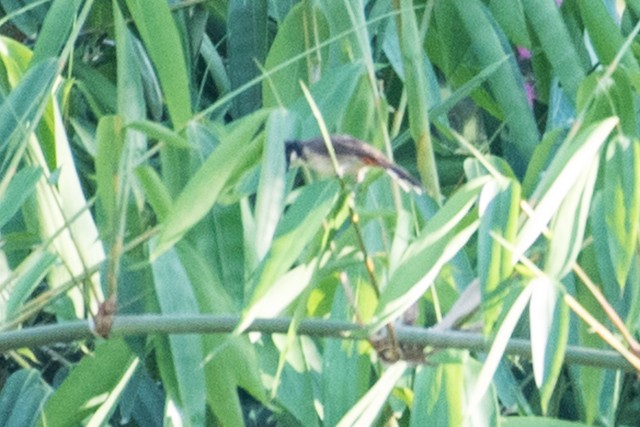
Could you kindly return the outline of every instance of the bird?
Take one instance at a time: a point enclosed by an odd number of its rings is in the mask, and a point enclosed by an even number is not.
[[[420,195],[423,191],[423,185],[404,169],[392,162],[379,150],[369,144],[349,135],[334,134],[329,136],[335,153],[340,175],[357,175],[359,182],[367,168],[376,167],[383,169],[391,178],[395,180],[405,192],[414,191]],[[336,171],[324,140],[321,136],[307,140],[293,140],[284,142],[287,161],[293,166],[304,165],[321,175],[335,175]]]

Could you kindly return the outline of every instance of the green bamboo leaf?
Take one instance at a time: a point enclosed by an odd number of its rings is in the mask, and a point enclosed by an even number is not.
[[[499,327],[497,331],[489,353],[488,353],[469,399],[469,403],[466,408],[468,414],[474,413],[477,407],[484,399],[486,394],[490,387],[493,377],[504,354],[507,344],[531,297],[533,291],[533,287],[530,281],[520,293],[510,308]]]
[[[37,167],[25,166],[18,171],[13,177],[4,191],[0,196],[0,229],[12,218],[23,205],[28,198],[32,195],[36,184],[42,175],[42,170]]]
[[[613,309],[624,317],[630,319],[637,314],[637,301],[633,298],[637,291],[635,287],[638,282],[638,265],[632,262],[625,285],[621,287],[617,279],[614,261],[611,256],[612,249],[609,240],[610,232],[606,217],[609,208],[605,203],[604,189],[600,189],[595,193],[592,203],[592,211],[590,217],[590,230],[593,236],[593,245],[594,253],[586,252],[590,257],[586,259],[594,263],[591,277],[598,278],[603,291],[604,295],[617,296],[611,302]],[[594,300],[585,295],[579,302],[590,308]],[[594,306],[592,312],[600,313]],[[586,340],[590,336],[586,335],[582,338]],[[590,339],[586,342],[591,344]]]
[[[49,271],[50,267],[58,260],[58,257],[52,253],[40,250],[36,250],[28,255],[13,272],[17,277],[1,289],[9,295],[8,300],[5,305],[3,300],[0,300],[0,312],[3,316],[0,324],[10,322],[20,314],[20,310],[24,304]]]
[[[108,405],[107,413],[113,410],[113,406],[117,401],[117,397],[135,369],[137,362],[123,339],[111,339],[97,344],[92,356],[83,358],[71,371],[45,404],[40,416],[39,425],[51,427],[77,425],[87,418],[97,413],[102,405]]]
[[[502,59],[492,64],[487,66],[480,72],[475,75],[469,80],[459,87],[447,98],[438,104],[433,106],[430,112],[430,116],[435,119],[446,114],[461,101],[481,86],[504,62],[508,60],[509,57],[505,55]]]
[[[272,340],[278,345],[277,349],[272,346],[265,346],[261,352],[261,359],[267,362],[268,366],[277,367],[279,354],[286,348],[287,360],[282,371],[282,379],[278,389],[278,394],[275,400],[297,420],[299,425],[314,427],[321,426],[317,408],[313,403],[321,400],[317,388],[315,367],[320,366],[324,360],[315,345],[313,341],[303,336],[298,338],[291,344],[279,344],[287,338],[274,335]],[[264,356],[268,354],[268,359]]]
[[[205,419],[205,380],[202,362],[204,359],[201,338],[197,335],[172,335],[168,338],[172,364],[171,369],[176,382],[177,389],[169,388],[168,392],[179,404],[189,425],[201,425]],[[158,302],[162,313],[167,314],[191,314],[199,312],[197,301],[194,294],[191,283],[177,254],[173,249],[166,252],[153,263],[151,268]]]
[[[241,425],[243,418],[237,388],[240,387],[258,400],[266,404],[267,398],[260,376],[259,365],[255,349],[246,336],[204,335],[202,339],[203,354],[205,355],[204,374],[206,381],[206,393],[207,401],[216,416],[230,425]],[[182,242],[176,246],[178,254],[191,283],[200,313],[227,314],[235,312],[236,307],[231,297],[233,280],[240,282],[234,286],[242,286],[241,280],[234,278],[222,280],[214,271],[210,254],[197,250],[186,242]],[[239,222],[237,214],[232,216]],[[231,214],[238,211],[230,210]]]
[[[596,283],[600,283],[605,293],[608,288],[618,292],[620,288],[616,282],[608,255],[608,251],[600,255],[601,246],[606,246],[606,226],[604,222],[602,208],[602,191],[596,191],[593,197],[592,229],[594,244],[586,247],[580,254],[578,261],[584,269],[586,274]],[[617,391],[612,390],[607,383],[605,370],[589,366],[576,366],[572,376],[576,383],[578,394],[585,405],[584,409],[583,420],[588,423],[593,424],[600,415],[601,396],[604,403],[605,399],[611,399],[611,404],[606,404],[607,408],[616,408]],[[582,321],[577,323],[577,342],[582,346],[594,348],[603,348],[607,346],[600,337],[593,333],[592,329]],[[575,297],[588,312],[596,314],[602,311],[599,305],[588,290],[583,286],[576,286]],[[607,275],[602,277],[600,272]]]
[[[98,123],[96,133],[97,149],[95,159],[95,166],[96,172],[98,217],[103,238],[108,242],[113,242],[115,238],[117,218],[117,199],[120,170],[120,161],[124,144],[123,122],[120,116],[105,116]]]
[[[230,0],[229,4],[227,24],[228,30],[228,72],[232,89],[237,89],[261,74],[257,65],[263,65],[266,55],[268,34],[267,36],[267,0]],[[233,100],[233,111],[234,117],[238,118],[253,112],[261,106],[261,90],[259,85],[254,85],[235,96]]]
[[[394,19],[388,19],[386,25],[384,32],[384,39],[382,43],[382,48],[386,57],[394,71],[403,82],[405,81],[405,76],[402,53],[400,45],[400,35],[397,29],[398,20]],[[441,102],[440,84],[435,70],[424,49],[421,52],[428,85],[427,91],[429,96],[427,103],[431,108]],[[376,18],[372,15],[370,21]]]
[[[505,33],[514,44],[524,47],[531,48],[532,44],[530,38],[525,18],[524,3],[522,0],[491,0],[489,3],[490,10],[498,23]]]
[[[229,77],[224,65],[223,59],[216,48],[214,44],[208,36],[204,33],[202,44],[200,48],[200,54],[206,63],[209,71],[215,83],[218,94],[223,95],[227,94],[231,89],[231,85]],[[278,35],[282,30],[283,29],[278,29]],[[269,105],[265,102],[263,102],[265,106]]]
[[[303,250],[319,230],[337,201],[338,193],[338,186],[336,182],[330,182],[320,182],[304,187],[295,201],[288,209],[277,229],[271,249],[261,265],[255,280],[250,283],[250,289],[252,293],[251,302],[237,330],[241,331],[245,328],[256,318],[263,314],[267,317],[272,316],[280,311],[302,292],[309,285],[311,276],[316,268],[317,258],[286,273],[299,257]]]
[[[346,413],[337,425],[340,427],[360,425],[374,425],[376,420],[386,403],[388,397],[399,380],[407,369],[407,362],[400,361],[387,368],[376,383],[369,390],[356,405],[352,407],[350,411]]]
[[[151,7],[143,0],[127,0],[126,3],[151,59],[156,68],[166,102],[174,127],[181,130],[191,117],[191,102],[189,88],[189,78],[186,65],[186,58],[177,28],[170,11],[168,3],[160,2]],[[171,55],[166,54],[171,51]]]
[[[592,45],[598,57],[603,64],[611,64],[614,59],[622,48],[625,41],[620,31],[619,26],[615,23],[604,2],[597,0],[586,0],[578,2],[582,20],[589,36]],[[628,49],[623,55],[622,60],[622,64],[635,74],[640,73],[640,66],[631,52]]]
[[[569,334],[569,310],[562,300],[562,296],[559,290],[559,286],[547,277],[534,278],[531,284],[533,290],[529,307],[530,313],[530,326],[532,361],[535,381],[540,390],[540,397],[543,413],[547,413],[552,394],[562,367]]]
[[[400,5],[399,34],[401,52],[402,50],[405,89],[408,99],[407,103],[409,112],[409,126],[412,138],[415,142],[418,169],[428,194],[439,203],[441,197],[439,183],[430,131],[428,100],[430,96],[428,92],[429,87],[424,62],[429,61],[422,48],[423,43],[420,38],[413,5],[413,0],[401,0]]]
[[[625,288],[620,288],[611,259],[611,252],[608,242],[608,228],[605,215],[609,208],[604,202],[604,188],[600,188],[594,195],[590,226],[593,244],[585,247],[581,253],[580,264],[592,280],[599,285],[616,312],[620,314],[625,323],[637,318],[638,290],[640,286],[638,263],[632,262]],[[594,368],[586,367],[576,367],[575,380],[579,388],[581,399],[585,402],[584,415],[585,422],[593,422],[604,417],[614,419],[616,414],[623,406],[619,399],[624,386],[620,381],[619,372]],[[576,296],[583,307],[600,321],[605,323],[609,321],[590,292],[582,286],[576,286]],[[593,329],[582,322],[578,322],[578,341],[581,346],[593,348],[605,348],[609,346],[598,336],[593,333]]]
[[[159,121],[164,120],[165,104],[166,101],[163,95],[163,90],[158,76],[151,59],[142,42],[130,32],[130,37],[135,55],[135,59],[131,65],[135,64],[138,72],[144,93],[145,100],[147,104],[148,115],[153,119]]]
[[[49,98],[52,85],[58,71],[55,59],[46,59],[31,67],[22,78],[17,85],[3,101],[0,107],[0,152],[4,151],[9,145],[25,138],[28,131],[27,127],[33,122],[38,120],[45,102]]]
[[[265,368],[263,373],[275,377],[280,356],[286,350],[287,361],[284,365],[279,380],[275,401],[289,412],[301,426],[317,427],[321,425],[317,409],[313,403],[321,401],[321,397],[317,387],[317,377],[316,366],[320,365],[322,356],[319,352],[317,347],[311,338],[302,336],[292,342],[288,341],[286,336],[272,335],[273,344],[268,342],[260,348],[261,360]]]
[[[254,297],[247,310],[238,328],[240,332],[252,323],[257,318],[270,318],[275,317],[279,314],[300,295],[308,287],[311,282],[312,275],[317,267],[317,260],[313,259],[312,262],[298,266],[285,273],[275,281],[268,283],[268,289],[262,290],[268,282],[262,281],[258,286],[257,292],[261,295],[258,297]]]
[[[495,239],[496,235],[510,243],[515,242],[520,201],[520,185],[515,181],[510,179],[490,181],[482,191],[479,200],[480,227],[478,233],[478,273],[482,291],[483,301],[496,301],[492,304],[487,304],[484,313],[484,332],[488,335],[493,330],[493,326],[503,312],[505,300],[495,300],[495,293],[501,284],[512,273],[513,265],[511,251]]]
[[[267,83],[263,85],[262,92],[264,105],[268,107],[279,105],[289,106],[303,95],[299,83],[301,80],[311,86],[321,75],[322,65],[328,58],[328,45],[315,51],[309,48],[316,48],[328,38],[329,32],[326,20],[320,8],[313,2],[300,2],[292,8],[280,26],[266,58],[265,67],[269,76]],[[312,46],[307,45],[312,42]]]
[[[137,130],[144,133],[148,137],[164,142],[175,148],[189,149],[191,147],[185,138],[181,135],[159,123],[147,120],[135,120],[127,123],[126,128]]]
[[[32,60],[32,64],[34,65],[48,58],[56,58],[60,53],[63,47],[68,41],[69,34],[73,25],[77,23],[77,12],[79,8],[83,3],[81,0],[56,0],[52,4],[47,13],[46,17],[38,35],[37,42],[34,48],[34,54]]]
[[[562,145],[562,139],[566,137],[566,133],[564,129],[558,128],[545,133],[539,146],[535,150],[533,155],[530,161],[524,178],[522,182],[523,192],[527,198],[531,197],[543,175],[545,171],[554,158],[558,150]]]
[[[158,217],[161,222],[165,220],[172,204],[172,201],[168,190],[162,181],[156,170],[149,166],[143,166],[135,169],[136,176],[145,194],[147,202],[150,204],[154,212]]]
[[[229,0],[225,0],[223,1],[208,2],[204,4],[204,5],[218,22],[224,22],[228,14],[228,6]]]
[[[640,214],[640,140],[635,138],[631,139],[620,135],[609,143],[607,149],[604,176],[604,202],[607,207],[605,215],[611,261],[614,267],[616,280],[621,288],[625,285],[630,267],[636,252]]]
[[[214,151],[190,180],[174,204],[162,228],[154,257],[159,255],[181,239],[184,234],[207,214],[218,198],[228,179],[239,169],[243,169],[256,162],[258,153],[260,147],[252,139],[269,112],[261,109],[259,112],[247,117],[236,124],[229,134],[223,136],[220,146]]]
[[[96,69],[90,67],[82,63],[76,63],[74,69],[75,86],[85,97],[93,114],[100,118],[105,115],[115,114],[117,110],[117,89],[116,84]]]
[[[356,84],[355,89],[350,99],[346,100],[346,107],[338,124],[339,132],[349,134],[366,141],[376,141],[376,135],[381,127],[387,126],[376,124],[377,120],[375,94],[372,92],[370,83],[367,76],[362,74]],[[382,99],[378,102],[384,102]]]
[[[323,405],[324,425],[337,425],[340,421],[358,402],[371,387],[371,364],[369,355],[358,350],[358,342],[348,343],[330,339],[326,339],[323,348],[322,358],[321,397]],[[336,293],[332,303],[330,318],[337,320],[349,320],[351,308],[343,293]]]
[[[600,156],[595,156],[590,164],[585,164],[574,184],[569,190],[554,216],[550,226],[552,237],[546,257],[544,270],[549,276],[560,280],[570,272],[583,246],[585,230],[591,207],[591,201],[598,172]]]
[[[278,109],[271,113],[267,121],[265,147],[263,151],[262,165],[256,198],[255,213],[255,242],[256,260],[261,260],[267,253],[282,212],[285,193],[285,177],[286,167],[284,142],[293,138],[295,122],[291,113],[283,109]]]
[[[199,247],[208,247],[203,240],[208,239],[212,245],[209,253],[216,254],[210,261],[216,273],[224,283],[228,293],[232,296],[239,307],[245,303],[246,279],[247,275],[254,272],[255,265],[250,263],[248,259],[250,253],[248,248],[253,244],[253,229],[245,225],[247,222],[245,218],[250,215],[246,213],[249,209],[244,206],[235,205],[226,206],[215,205],[211,213],[212,221],[208,224],[212,226],[199,242]],[[251,233],[251,238],[246,237],[247,233]],[[244,239],[238,238],[244,234]]]
[[[546,427],[587,427],[593,425],[590,423],[584,423],[559,419],[555,419],[550,417],[536,416],[520,416],[516,417],[506,416],[500,418],[500,422],[499,425],[503,427],[538,427],[542,425]]]
[[[114,15],[117,64],[117,76],[118,88],[117,92],[118,100],[118,113],[127,122],[144,119],[146,115],[146,103],[145,103],[140,73],[136,65],[138,56],[136,51],[134,38],[126,26],[123,16],[117,3],[114,3],[113,11]],[[128,139],[133,138],[128,135]]]
[[[619,117],[621,130],[626,134],[631,135],[636,133],[638,122],[635,111],[635,101],[633,97],[634,91],[628,75],[627,70],[619,69],[610,74],[603,70],[594,72],[581,82],[577,100],[577,107],[579,111],[586,111],[584,118],[585,123],[595,122],[611,116]]]
[[[346,64],[326,71],[321,79],[310,88],[313,98],[321,112],[328,129],[339,129],[343,118],[346,114],[351,102],[363,80],[365,70],[361,61],[351,64]],[[305,139],[316,137],[321,133],[315,118],[312,113],[308,103],[304,97],[300,97],[291,107],[291,110],[297,113],[297,117],[301,117],[300,138]]]
[[[33,37],[39,31],[43,21],[45,19],[49,4],[46,2],[36,2],[25,4],[21,2],[2,0],[2,6],[7,17],[11,17],[11,23],[17,27],[26,35]]]
[[[507,158],[518,175],[522,174],[526,165],[539,141],[539,132],[524,92],[524,82],[514,59],[512,58],[496,71],[489,80],[491,91],[500,107],[503,116],[509,131],[509,143],[505,148]],[[471,42],[471,48],[482,67],[486,67],[500,60],[509,53],[505,37],[483,4],[478,0],[457,0],[453,3]]]
[[[16,86],[23,74],[28,68],[33,55],[31,50],[27,46],[8,37],[3,37],[0,37],[0,44],[3,50],[0,56],[2,63],[3,71],[2,82],[2,86],[8,93],[12,86]]]
[[[52,392],[51,387],[42,379],[38,370],[34,369],[23,369],[14,372],[8,377],[0,392],[0,419],[3,427],[9,427],[32,426],[37,422],[42,406],[46,401]]]
[[[615,117],[604,120],[581,131],[573,141],[565,142],[552,161],[535,191],[531,197],[536,202],[532,214],[521,227],[518,233],[517,242],[514,254],[514,260],[519,259],[525,252],[538,238],[550,219],[557,211],[566,196],[580,175],[581,171],[592,164],[593,160],[598,157],[601,149],[609,135],[619,121]]]
[[[414,396],[411,417],[410,427],[418,427],[426,425],[442,427],[454,425],[497,425],[496,396],[490,392],[483,401],[472,411],[467,410],[470,393],[477,380],[482,366],[465,351],[449,351],[449,361],[444,363],[422,366],[417,368],[413,386]]]
[[[163,425],[163,413],[165,408],[166,398],[161,387],[159,385],[156,377],[152,377],[148,369],[137,369],[127,384],[118,403],[118,413],[125,419],[147,422],[151,425]]]
[[[429,221],[414,243],[410,245],[401,260],[396,270],[391,272],[389,282],[382,290],[375,322],[376,328],[396,318],[420,298],[433,282],[443,265],[447,263],[467,242],[480,223],[477,216],[469,211],[487,182],[487,178],[479,178],[469,183],[457,191],[443,207]]]
[[[84,284],[92,286],[84,296],[79,287],[70,288],[67,294],[74,304],[75,314],[80,318],[84,317],[88,307],[94,306],[101,299],[102,291],[98,273],[87,276],[88,268],[100,265],[104,258],[104,250],[99,241],[98,230],[84,194],[77,166],[77,161],[73,154],[64,126],[62,114],[57,103],[52,101],[44,111],[38,134],[39,139],[30,139],[26,149],[30,159],[41,168],[47,180],[40,180],[36,187],[36,215],[25,216],[25,220],[37,222],[40,237],[44,240],[52,239],[50,248],[58,256],[61,262],[49,271],[48,284],[52,289],[68,285],[69,281],[81,275],[86,278]],[[63,234],[59,230],[66,230]]]
[[[332,66],[357,61],[363,61],[367,69],[373,71],[373,67],[371,51],[369,40],[370,36],[368,30],[363,8],[360,0],[346,0],[342,1],[322,0],[319,3],[328,22],[331,34],[333,36],[343,35],[338,43],[331,45],[330,50],[329,64]]]
[[[586,75],[586,71],[580,62],[576,49],[573,44],[557,5],[555,1],[549,0],[532,2],[524,0],[522,3],[531,27],[542,46],[543,50],[563,88],[569,93],[571,99],[575,99],[579,85]]]

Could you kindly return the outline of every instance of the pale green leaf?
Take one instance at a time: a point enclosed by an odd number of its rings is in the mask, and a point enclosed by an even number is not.
[[[168,3],[160,2],[151,7],[143,0],[127,0],[126,3],[151,59],[156,68],[167,105],[174,127],[178,129],[183,128],[191,117],[191,104],[189,88],[189,79],[186,64],[186,57],[177,28],[170,11]],[[171,51],[171,55],[166,54]]]
[[[337,425],[341,427],[350,426],[361,426],[373,425],[384,406],[389,395],[398,381],[402,376],[407,368],[407,363],[403,361],[399,361],[388,367],[378,380],[361,399],[340,421]]]
[[[229,134],[225,135],[220,145],[209,157],[189,181],[187,185],[175,202],[162,228],[154,257],[159,255],[181,239],[184,234],[207,214],[218,198],[229,178],[241,168],[245,168],[256,161],[259,148],[256,141],[252,141],[253,136],[262,124],[268,112],[262,109],[261,111],[245,118],[233,128]]]
[[[611,261],[615,271],[615,277],[620,287],[624,287],[631,264],[635,258],[640,220],[640,140],[621,136],[611,141],[607,149],[605,165],[605,181],[603,194],[606,207],[605,216]]]
[[[168,340],[172,358],[172,368],[177,384],[177,389],[168,388],[168,392],[180,405],[191,425],[197,425],[203,422],[205,418],[205,382],[202,363],[204,359],[201,338],[196,335],[169,335]],[[162,314],[191,314],[199,312],[198,307],[191,283],[175,251],[171,250],[166,252],[152,264],[152,269],[156,293]]]
[[[104,404],[109,402],[110,394],[114,392],[131,367],[136,363],[136,359],[122,339],[111,339],[99,343],[93,352],[91,357],[85,357],[75,366],[46,403],[40,415],[39,425],[51,427],[76,425],[99,409]]]
[[[580,176],[580,172],[586,167],[590,166],[599,153],[607,138],[618,122],[617,118],[610,118],[591,126],[579,133],[575,140],[565,143],[555,156],[537,187],[532,197],[535,204],[531,215],[521,227],[518,233],[517,242],[514,254],[514,260],[518,260],[537,239],[545,228],[548,222],[557,211],[567,194]]]

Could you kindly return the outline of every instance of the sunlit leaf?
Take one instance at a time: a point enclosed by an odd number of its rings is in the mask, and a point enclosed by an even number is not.
[[[611,141],[607,149],[605,167],[604,203],[607,207],[605,215],[611,261],[614,267],[616,279],[620,287],[624,287],[629,269],[636,253],[640,215],[640,140],[635,138],[631,139],[621,136]]]
[[[272,315],[281,310],[305,289],[316,266],[317,260],[301,266],[284,275],[298,258],[305,247],[318,232],[330,211],[336,202],[338,194],[338,185],[334,182],[321,182],[305,187],[283,217],[276,231],[271,249],[261,264],[255,280],[251,281],[249,290],[252,291],[251,302],[237,330],[245,329],[254,319],[262,314],[267,316]]]
[[[554,158],[532,196],[534,203],[533,212],[518,232],[517,242],[514,255],[517,260],[534,243],[558,208],[584,168],[590,166],[595,158],[599,155],[601,149],[610,133],[618,122],[617,118],[609,118],[582,131],[576,139],[569,144],[565,143]]]
[[[467,242],[480,224],[475,213],[468,213],[487,179],[478,179],[461,188],[436,214],[428,223],[415,242],[408,247],[396,270],[392,272],[388,284],[382,289],[379,306],[376,317],[376,325],[380,325],[399,316],[424,294],[432,284],[443,265],[451,259]]]
[[[509,243],[513,243],[516,236],[520,199],[520,186],[512,180],[494,180],[485,187],[480,196],[479,203],[480,227],[478,233],[478,269],[484,303],[495,297],[494,293],[499,287],[502,281],[508,278],[513,269],[512,255],[510,249],[505,247],[503,242],[498,242],[494,236],[499,236]],[[495,303],[487,304],[483,311],[485,320],[484,327],[485,335],[492,331],[494,323],[500,316],[504,308],[504,302],[500,301]]]
[[[36,167],[26,167],[18,171],[8,185],[4,193],[0,195],[0,227],[2,227],[12,218],[35,189],[35,185],[42,175],[42,171]]]
[[[47,401],[40,415],[40,426],[60,426],[76,424],[95,413],[104,403],[113,406],[115,394],[110,397],[110,393],[122,392],[122,380],[126,381],[131,374],[137,363],[136,359],[131,353],[124,341],[120,339],[113,339],[100,343],[92,353],[92,357],[83,358],[72,370]]]
[[[266,116],[266,112],[262,111],[247,117],[231,131],[190,180],[187,186],[175,202],[161,232],[155,256],[168,249],[177,241],[210,210],[220,194],[228,178],[235,172],[237,168],[246,167],[257,160],[256,156],[259,150],[256,142],[251,143],[251,140]]]
[[[388,396],[398,380],[403,374],[407,367],[406,362],[401,361],[394,364],[386,370],[375,385],[369,389],[368,393],[341,419],[337,426],[372,425],[382,410]]]
[[[551,223],[550,228],[552,237],[549,243],[549,249],[545,261],[544,271],[552,277],[562,279],[571,269],[582,248],[584,239],[587,220],[591,207],[591,198],[594,192],[594,187],[597,175],[600,156],[596,156],[590,165],[585,165],[574,185],[568,192],[558,209]]]
[[[265,147],[263,154],[261,173],[256,200],[255,216],[256,220],[255,243],[257,256],[257,260],[261,260],[271,245],[272,239],[282,211],[285,189],[285,168],[286,168],[284,143],[293,137],[293,127],[295,123],[292,116],[288,111],[280,109],[273,112],[267,121]]]
[[[535,278],[531,283],[532,291],[530,305],[530,328],[533,368],[536,385],[541,389],[541,403],[542,409],[546,413],[563,361],[568,338],[569,313],[568,308],[563,302],[557,285],[547,278]]]
[[[185,62],[186,58],[176,26],[167,3],[160,3],[151,8],[147,7],[144,1],[136,0],[127,0],[126,3],[151,59],[155,65],[170,115],[175,127],[179,129],[183,128],[191,117],[191,103],[189,89],[189,80]],[[171,56],[166,54],[172,52]]]

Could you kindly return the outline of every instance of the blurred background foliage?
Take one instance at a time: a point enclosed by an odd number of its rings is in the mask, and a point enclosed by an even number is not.
[[[195,314],[237,316],[235,331],[224,334],[126,334],[127,316],[108,339],[67,336],[54,344],[33,347],[3,341],[0,369],[0,426],[136,425],[501,425],[510,426],[637,425],[640,401],[636,370],[640,369],[638,235],[640,209],[639,26],[640,3],[636,0],[393,0],[0,0],[0,335],[27,339],[29,330],[48,324],[56,334],[78,319],[104,321],[105,300],[115,301],[119,315],[159,314],[175,320]],[[286,168],[284,141],[318,136],[322,130],[352,135],[379,148],[423,182],[426,194],[404,193],[383,174],[373,171],[360,183],[321,179]],[[487,353],[476,348],[424,348],[427,364],[380,360],[375,339],[357,341],[296,334],[298,326],[307,319],[353,322],[383,335],[388,322],[401,323],[417,307],[414,324],[447,332],[460,327],[491,344]],[[293,318],[288,334],[243,333],[255,319]],[[594,360],[611,346],[629,363],[625,371]],[[505,351],[511,338],[526,338],[532,358],[508,356]],[[572,349],[593,349],[581,364],[564,362]],[[450,322],[464,302],[472,306]]]

